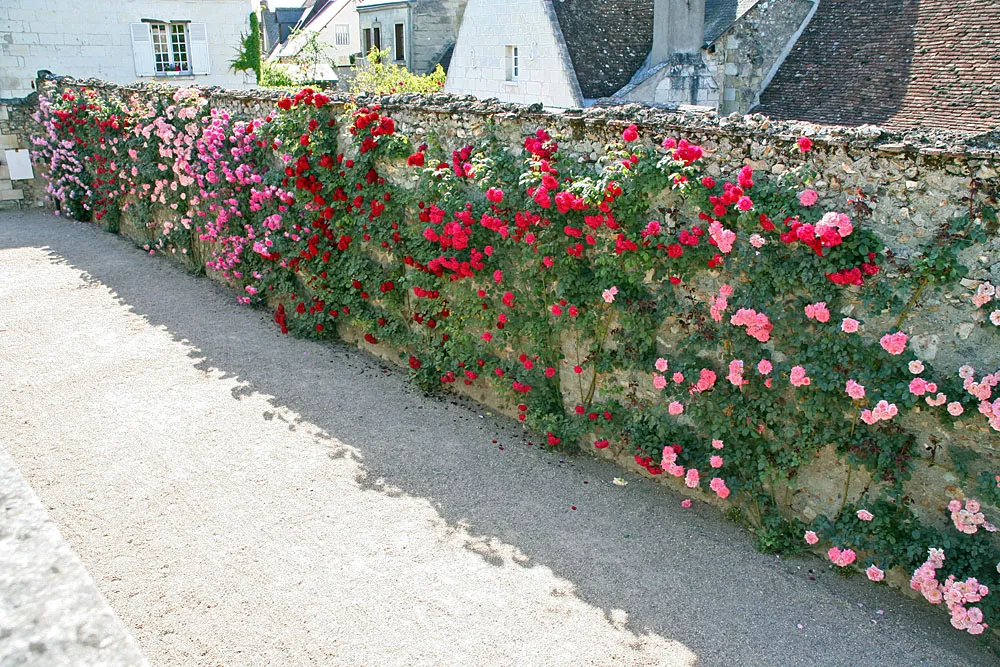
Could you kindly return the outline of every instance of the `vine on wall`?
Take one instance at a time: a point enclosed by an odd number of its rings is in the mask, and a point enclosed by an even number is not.
[[[992,434],[1000,433],[1000,372],[965,365],[956,372],[939,372],[908,347],[907,316],[925,293],[964,276],[958,253],[995,233],[995,219],[981,210],[955,220],[893,281],[883,277],[891,258],[867,221],[863,197],[845,201],[842,210],[823,210],[813,186],[819,175],[807,165],[775,176],[745,167],[725,180],[708,177],[703,149],[675,136],[651,147],[631,125],[594,165],[559,150],[561,138],[541,128],[513,148],[495,136],[449,152],[431,137],[407,137],[378,106],[346,110],[310,89],[281,100],[266,118],[240,119],[210,107],[196,90],[125,99],[72,89],[41,100],[36,155],[49,168],[50,194],[62,212],[116,229],[121,210],[149,223],[148,251],[196,255],[238,289],[241,303],[272,308],[280,330],[314,338],[335,337],[341,321],[361,330],[366,341],[401,349],[415,381],[427,389],[484,383],[511,400],[520,419],[556,447],[586,439],[596,449],[626,448],[651,475],[669,475],[728,500],[755,526],[761,548],[793,552],[825,540],[836,567],[860,566],[877,583],[892,566],[912,572],[911,586],[932,604],[945,604],[957,629],[980,635],[1000,610],[988,588],[999,584],[1000,553],[984,511],[1000,503],[1000,478],[957,447],[949,456],[962,484],[939,523],[917,515],[906,487],[920,454],[911,416]],[[806,524],[790,510],[801,471],[827,448],[834,448],[848,473],[840,510]],[[1000,333],[1000,301],[989,282],[980,284],[970,308],[994,308],[985,325]],[[848,502],[852,474],[863,471],[869,481],[856,501]],[[789,149],[808,156],[813,144],[804,137]]]

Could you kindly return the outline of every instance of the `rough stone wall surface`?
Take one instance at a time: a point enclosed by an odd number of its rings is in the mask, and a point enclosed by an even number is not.
[[[854,218],[875,231],[895,255],[904,260],[915,253],[955,217],[975,209],[983,192],[1000,192],[1000,145],[984,146],[969,143],[961,134],[943,132],[901,134],[872,127],[852,128],[774,121],[758,114],[737,117],[677,112],[635,104],[551,113],[532,107],[442,94],[425,96],[410,94],[380,98],[383,110],[394,117],[400,130],[417,138],[434,132],[449,151],[494,135],[519,155],[524,137],[545,126],[559,139],[560,149],[586,163],[595,163],[607,143],[620,139],[623,128],[635,122],[643,136],[657,142],[665,136],[684,137],[705,147],[708,174],[728,177],[745,164],[777,175],[807,163],[820,174],[813,187],[823,195],[819,205],[826,210],[848,210],[847,199],[862,199],[870,209],[870,215]],[[970,270],[963,281],[924,294],[904,323],[916,354],[944,373],[954,373],[961,364],[974,361],[979,369],[1000,368],[1000,350],[996,333],[984,325],[985,311],[973,309],[970,298],[982,279],[1000,285],[1000,235],[969,249],[962,258]],[[929,463],[941,443],[952,443],[978,451],[991,466],[1000,463],[1000,437],[971,419],[953,431],[919,413],[905,417],[904,427],[917,434],[929,464],[919,464],[906,491],[922,508],[938,511],[958,478]],[[844,495],[846,469],[830,449],[818,456],[814,465],[798,476],[802,491],[793,498],[793,507],[804,517],[835,513]],[[262,116],[272,111],[282,92],[241,91],[205,90],[212,106],[251,116]],[[630,452],[612,447],[602,453],[635,470]],[[856,497],[868,482],[863,473],[851,478],[849,496]],[[814,149],[804,156],[794,146],[799,136],[811,136]],[[874,329],[893,326],[894,320],[872,313],[868,319]],[[504,410],[489,391],[472,396]],[[93,81],[82,83],[114,93],[122,88]],[[396,362],[399,356],[384,349],[371,349]],[[348,103],[347,97],[334,98],[334,106]],[[665,350],[669,348],[670,332],[664,329]],[[362,106],[376,100],[363,97],[356,102]],[[131,228],[123,220],[122,233]],[[345,331],[345,339],[359,338]],[[891,279],[894,268],[885,268]]]
[[[456,42],[468,0],[417,0],[412,7],[412,20],[411,69],[418,73],[429,73],[440,63],[447,65],[446,61],[449,50],[453,48]]]
[[[148,665],[134,640],[117,617],[32,490],[0,442],[0,665],[87,665],[107,667],[140,667]]]
[[[762,90],[762,86],[772,69],[783,55],[790,41],[800,28],[814,6],[816,0],[762,0],[725,31],[705,52],[705,58],[723,92],[718,108],[722,114],[745,113],[754,106]]]
[[[11,180],[11,176],[5,155],[5,150],[18,149],[29,149],[33,123],[31,115],[36,108],[34,99],[0,102],[0,208],[41,202],[43,193],[42,180],[37,177],[38,167],[34,166],[36,178],[28,180]]]
[[[70,0],[2,0],[0,8],[0,98],[19,98],[30,94],[37,71],[44,70],[81,77],[93,76],[121,83],[130,83],[136,79],[129,24],[148,18],[169,21],[186,20],[205,24],[208,32],[210,73],[206,75],[156,78],[178,85],[223,85],[233,87],[246,87],[243,74],[229,71],[229,64],[240,44],[241,34],[249,31],[250,0]]]
[[[539,103],[554,107],[576,107],[584,104],[565,46],[558,40],[558,28],[548,0],[513,0],[506,2],[491,0],[470,0],[460,32],[445,88],[450,93],[475,95],[480,98],[495,98],[506,102]],[[507,81],[507,48],[510,44],[519,48],[519,75],[516,81]]]

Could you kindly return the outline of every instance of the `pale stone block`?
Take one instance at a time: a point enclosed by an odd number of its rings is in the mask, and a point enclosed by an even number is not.
[[[13,190],[6,190],[0,191],[0,201],[10,201],[19,200],[24,198],[23,189],[15,189]]]

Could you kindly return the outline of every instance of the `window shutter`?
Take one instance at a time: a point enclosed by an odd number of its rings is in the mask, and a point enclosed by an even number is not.
[[[190,43],[190,52],[192,73],[196,75],[210,73],[209,42],[208,43],[206,23],[191,23],[188,27],[188,32]]]
[[[149,25],[145,23],[131,23],[130,29],[136,77],[155,76],[155,63],[152,40]]]

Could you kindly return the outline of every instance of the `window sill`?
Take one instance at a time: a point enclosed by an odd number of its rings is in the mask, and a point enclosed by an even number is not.
[[[185,77],[192,78],[196,75],[190,72],[161,72],[153,75],[152,74],[153,78],[174,78],[176,77],[181,78]]]

